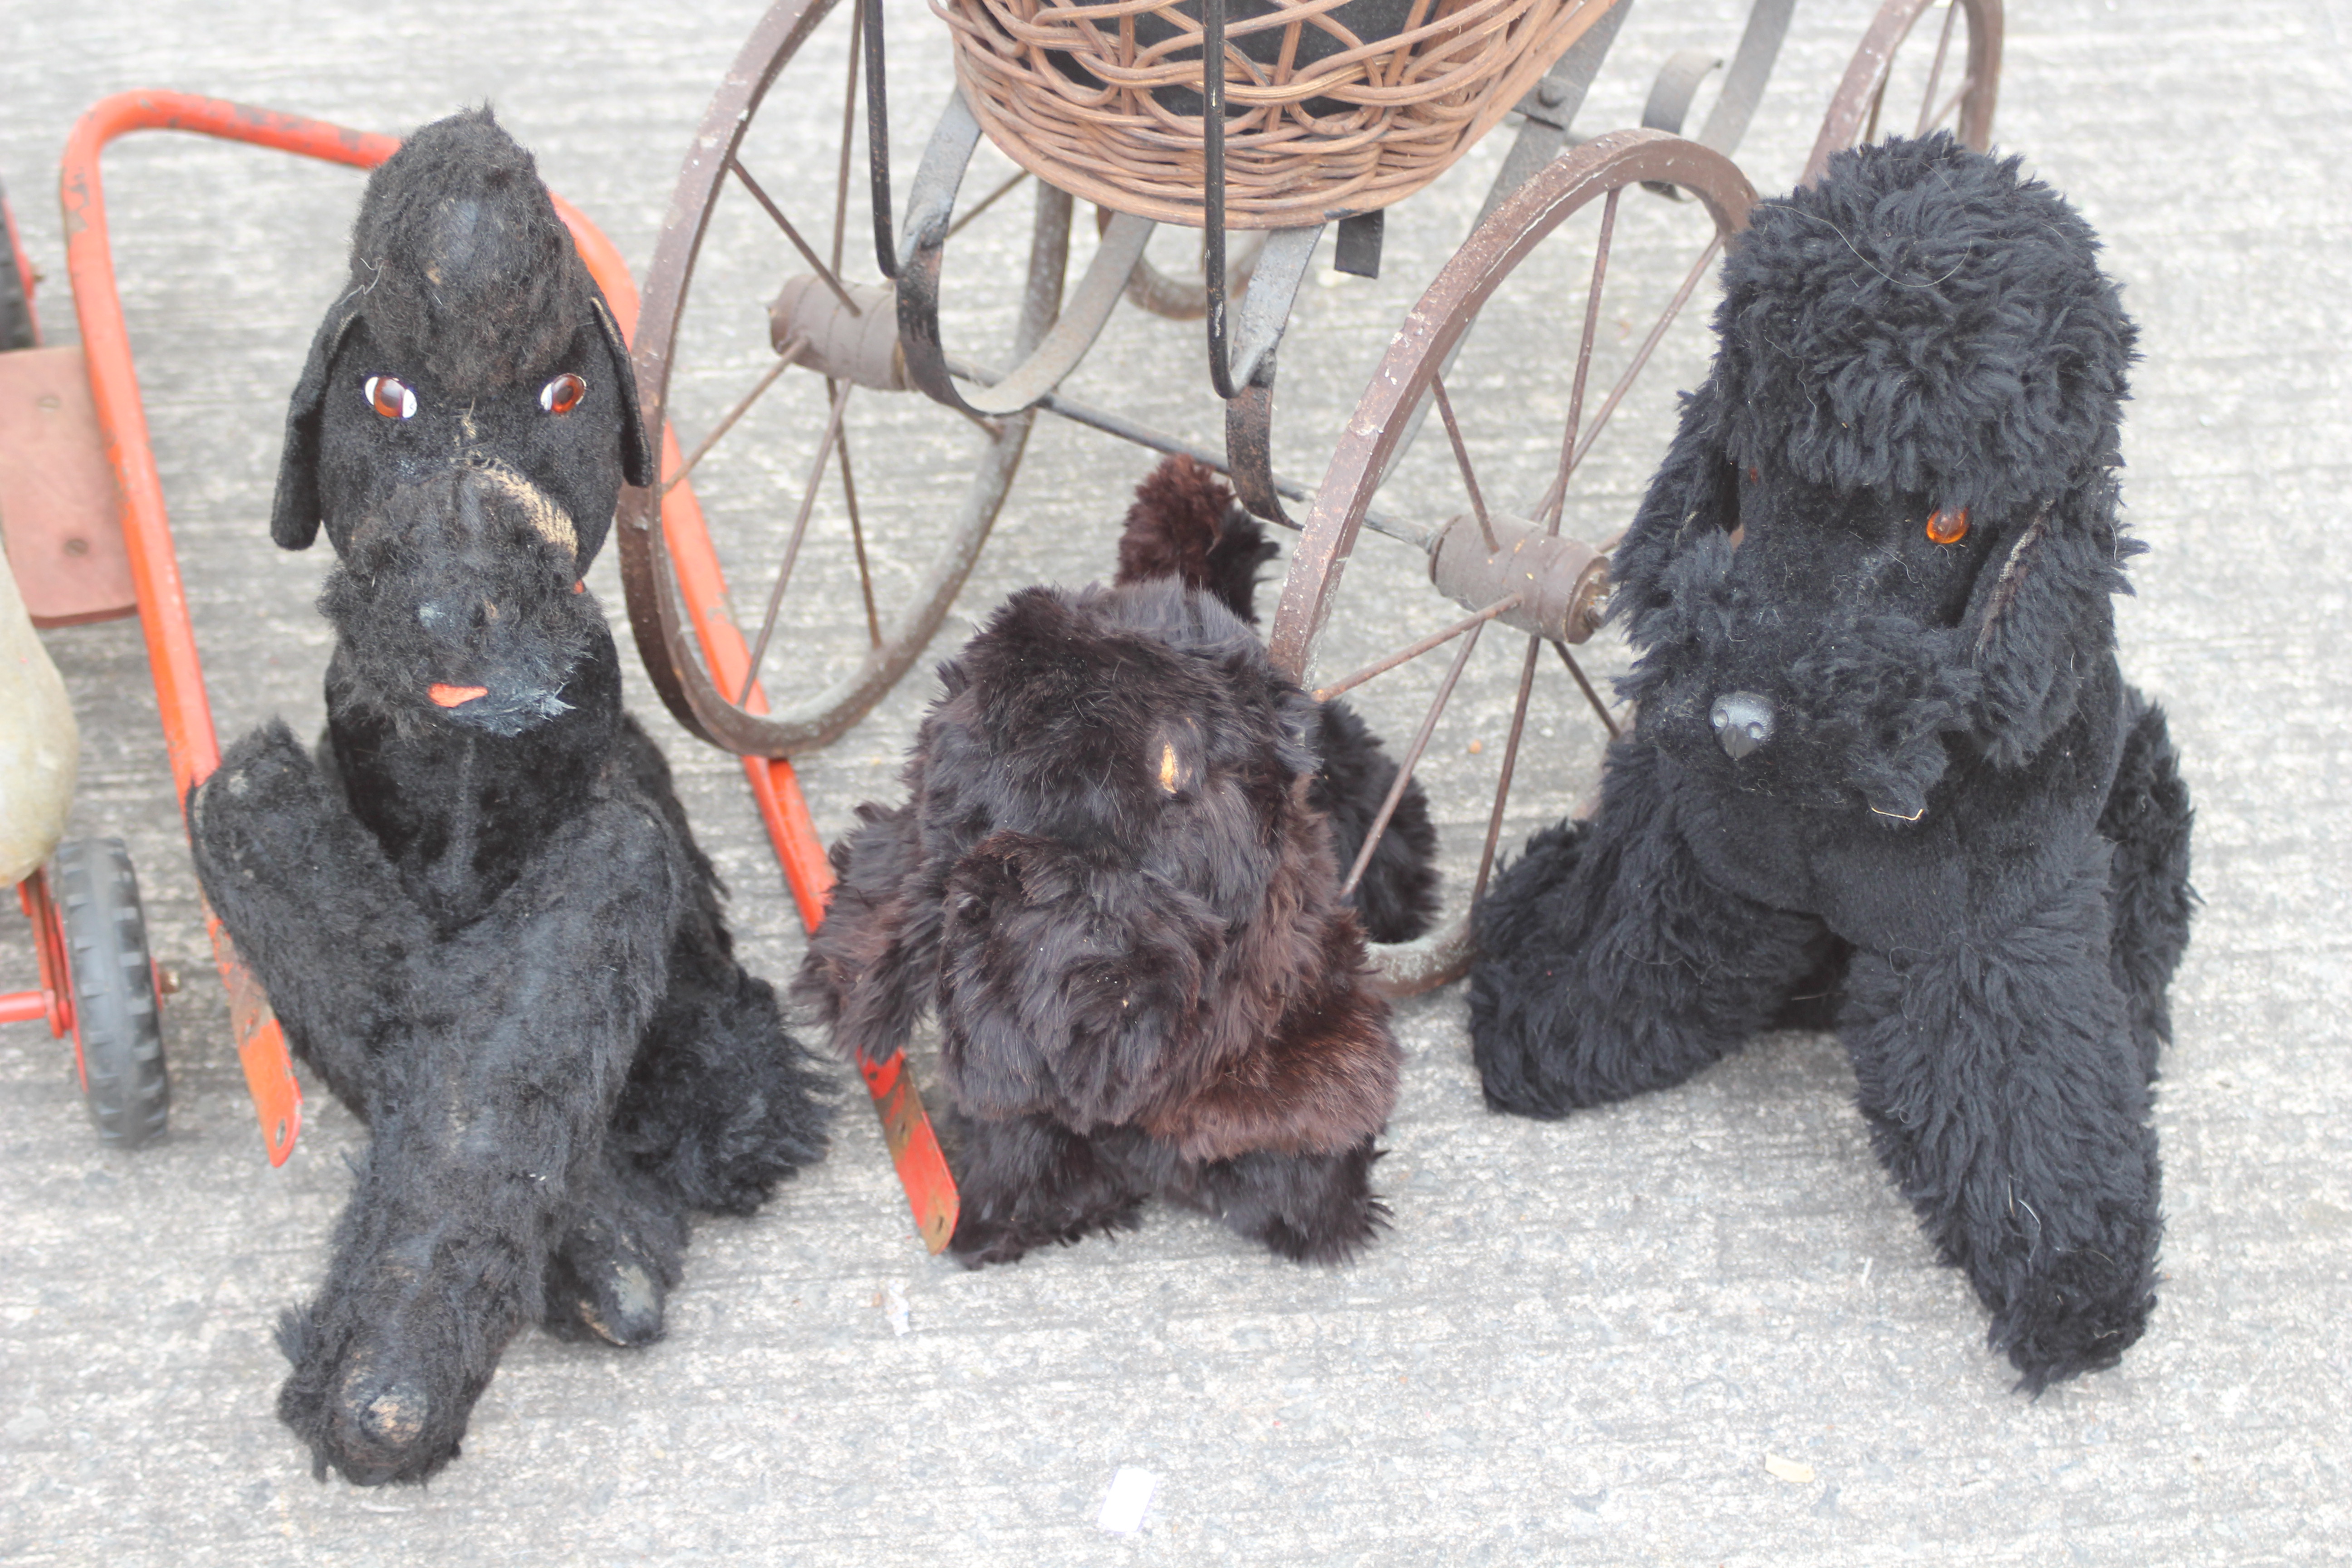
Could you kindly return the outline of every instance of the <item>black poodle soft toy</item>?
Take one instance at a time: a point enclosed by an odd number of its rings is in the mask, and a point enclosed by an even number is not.
[[[372,1131],[320,1294],[279,1331],[293,1369],[278,1406],[317,1460],[360,1483],[424,1479],[449,1459],[508,1341],[528,1321],[628,1346],[658,1337],[692,1209],[745,1213],[823,1148],[826,1109],[809,1059],[783,1030],[772,990],[734,961],[713,868],[693,842],[660,752],[622,709],[615,645],[581,579],[610,524],[620,483],[653,478],[625,345],[524,153],[481,110],[425,126],[372,176],[354,229],[350,286],[320,329],[291,404],[271,532],[282,547],[307,547],[322,522],[339,558],[320,602],[337,636],[327,674],[328,731],[315,760],[277,722],[239,740],[188,803],[196,861],[205,894],[263,984],[296,1053]]]
[[[2162,715],[2119,676],[2111,603],[2134,545],[2116,518],[2119,416],[2134,336],[2083,218],[2018,169],[1939,136],[1843,153],[1817,184],[1760,205],[1725,264],[1717,356],[1614,561],[1614,614],[1642,657],[1625,683],[1639,720],[1610,754],[1597,816],[1538,834],[1481,907],[1470,1023],[1486,1094],[1494,1107],[1547,1118],[1678,1082],[1777,1021],[1833,1021],[1850,1052],[1876,1148],[1948,1262],[1966,1270],[2026,1389],[2114,1363],[2146,1327],[2161,1221],[2149,1087],[2169,1026],[2165,991],[2188,936],[2189,807]]]

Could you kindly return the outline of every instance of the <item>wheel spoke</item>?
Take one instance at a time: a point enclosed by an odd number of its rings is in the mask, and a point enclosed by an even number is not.
[[[1495,858],[1509,790],[1513,780],[1517,755],[1521,741],[1542,638],[1531,637],[1528,640],[1517,692],[1513,716],[1500,768],[1494,803],[1471,899],[1473,909],[1482,899]]]
[[[1720,235],[1714,238],[1686,274],[1672,300],[1652,328],[1635,355],[1596,413],[1591,426],[1578,440],[1570,459],[1538,504],[1534,515],[1546,518],[1556,526],[1564,500],[1568,479],[1580,463],[1662,340],[1665,332],[1683,310],[1722,247]]]
[[[1432,390],[1484,541],[1490,554],[1499,550],[1500,545],[1495,532],[1441,374],[1433,376]]]
[[[1551,644],[1613,741],[1622,738],[1621,728],[1608,708],[1565,645],[1556,641]]]
[[[1920,117],[1914,135],[1924,137],[1940,117],[1930,118],[1936,100],[1936,91],[1947,57],[1954,28],[1961,8],[1957,0],[1947,0],[1947,14],[1922,96]]]
[[[1595,249],[1592,275],[1589,288],[1587,308],[1571,388],[1569,412],[1562,439],[1560,459],[1551,492],[1554,498],[1545,518],[1547,533],[1557,533],[1567,484],[1580,453],[1580,430],[1589,371],[1597,332],[1600,303],[1622,187],[1609,189],[1605,199]]]
[[[1340,680],[1312,691],[1311,696],[1318,701],[1326,701],[1477,627],[1521,604],[1522,595],[1514,593],[1450,626],[1423,637]]]
[[[681,464],[663,483],[661,492],[664,496],[684,479],[791,364],[808,342],[804,336],[796,334],[787,342],[775,362],[740,401],[725,415]]]
[[[1185,454],[1220,475],[1231,475],[1228,455],[1222,447],[1206,447],[1056,392],[1041,398],[1037,409],[1162,454]],[[1438,530],[1368,506],[1361,524],[1376,532],[1425,551]],[[995,372],[951,354],[946,360],[950,374],[986,387],[1001,379]],[[1284,499],[1311,501],[1314,492],[1303,483],[1275,475],[1272,487]],[[983,416],[966,416],[974,423],[993,433],[1000,427]],[[1284,520],[1269,520],[1296,530],[1300,524]]]
[[[862,5],[852,6],[836,180],[835,198],[830,252],[831,268],[837,277],[842,268],[845,237],[846,215],[861,62],[864,12]]]
[[[1341,886],[1360,889],[1465,671],[1486,623],[1507,619],[1513,658],[1479,679],[1492,696],[1514,675],[1507,724],[1488,728],[1478,786],[1488,788],[1479,847],[1462,840],[1443,933],[1370,949],[1390,995],[1414,994],[1461,973],[1477,909],[1496,883],[1507,828],[1522,828],[1536,807],[1519,779],[1525,769],[1545,772],[1548,747],[1529,733],[1545,643],[1584,629],[1573,614],[1591,597],[1594,562],[1562,530],[1567,486],[1580,475],[1590,488],[1589,453],[1622,410],[1635,407],[1633,383],[1654,369],[1669,329],[1683,318],[1756,200],[1751,186],[1719,152],[1651,130],[1594,137],[1549,161],[1475,230],[1408,314],[1346,426],[1296,550],[1267,641],[1284,670],[1322,668],[1306,679],[1327,700],[1451,639],[1446,685],[1415,676],[1419,692],[1366,699],[1368,720],[1379,710],[1402,769],[1379,806],[1370,841],[1351,852]],[[1328,677],[1417,634],[1393,631],[1360,645],[1364,617],[1340,581],[1375,496],[1423,410],[1446,426],[1465,489],[1475,492],[1439,536],[1483,568],[1479,587],[1448,586],[1464,620],[1339,680]],[[1498,336],[1492,352],[1506,353],[1503,321],[1574,320],[1574,350],[1557,334],[1542,365],[1559,379],[1528,434],[1537,444],[1526,494],[1498,475],[1484,414],[1463,404],[1478,358],[1454,356],[1476,333]],[[1696,196],[1706,221],[1674,242],[1676,271],[1640,289],[1635,330],[1601,348],[1601,322],[1637,307],[1631,281],[1610,282],[1637,237],[1615,227],[1624,188],[1643,182],[1668,182]],[[1517,526],[1540,558],[1528,582],[1488,552],[1471,518],[1481,513],[1507,549]],[[1562,648],[1562,660],[1610,737],[1631,731]],[[1570,283],[1590,279],[1581,310],[1566,318],[1559,296],[1563,265]],[[1475,418],[1483,445],[1472,454],[1467,426]],[[1432,468],[1428,476],[1445,494],[1446,476]]]
[[[742,686],[734,700],[739,708],[748,701],[775,626],[781,604],[806,531],[824,469],[840,433],[846,405],[855,383],[840,382],[816,457],[811,466],[784,556],[768,600],[760,630],[751,650]]]
[[[1342,899],[1353,894],[1394,814],[1432,736],[1437,721],[1460,677],[1486,622],[1482,616],[1472,624],[1392,783],[1339,891]]]
[[[1935,111],[1927,123],[1929,130],[1941,125],[1949,118],[1975,87],[1975,78],[1965,76],[1962,81]]]
[[[817,254],[779,206],[753,177],[738,158],[730,155],[728,167],[782,231],[820,279],[855,317],[864,313],[835,273]]]
[[[1026,170],[1014,173],[950,223],[945,237],[951,238],[998,201],[1020,186],[1029,176]]]
[[[865,542],[850,452],[848,433],[845,427],[838,433],[837,453],[856,562],[858,570],[863,604],[868,626],[870,647],[880,647],[883,640]],[[828,395],[838,396],[838,391],[829,380]]]

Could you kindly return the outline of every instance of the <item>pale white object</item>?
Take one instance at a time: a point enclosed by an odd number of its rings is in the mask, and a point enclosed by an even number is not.
[[[1157,1476],[1137,1467],[1121,1466],[1115,1474],[1097,1521],[1100,1530],[1129,1536],[1138,1532],[1157,1486]]]
[[[63,832],[77,778],[79,735],[63,681],[35,632],[5,556],[0,556],[0,885],[15,885],[45,862]]]

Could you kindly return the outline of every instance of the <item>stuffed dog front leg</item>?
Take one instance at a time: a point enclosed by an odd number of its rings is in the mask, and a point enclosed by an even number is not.
[[[295,1369],[280,1395],[280,1414],[311,1446],[317,1461],[362,1483],[424,1479],[456,1455],[467,1416],[509,1338],[541,1307],[543,1261],[573,1220],[575,1191],[602,1181],[603,1132],[639,1038],[666,985],[672,887],[680,879],[669,835],[635,803],[600,802],[456,941],[436,938],[401,901],[379,855],[371,866],[357,824],[338,816],[283,728],[252,737],[197,796],[195,813],[208,884],[271,931],[314,931],[311,940],[273,946],[260,974],[305,1058],[364,1109],[374,1137],[339,1228],[326,1285],[314,1303],[289,1315],[280,1333]],[[331,850],[310,868],[335,882],[331,896],[283,875],[289,839]],[[258,850],[279,873],[247,882],[236,873]],[[603,962],[584,968],[560,957],[593,948]],[[354,888],[369,892],[366,920],[352,921]],[[367,1023],[355,1035],[334,1014],[346,1005]],[[381,921],[385,936],[340,929]]]
[[[2154,1258],[2161,1229],[2157,1140],[2149,1123],[2149,1079],[2108,961],[2108,846],[2085,847],[2075,872],[2021,919],[1960,931],[1933,952],[1855,952],[1850,965],[1842,1027],[1877,1151],[1945,1260],[1962,1268],[1991,1314],[1990,1339],[2021,1372],[2024,1390],[2114,1364],[2143,1331],[2153,1300]]]
[[[216,772],[188,793],[191,847],[206,898],[257,972],[294,1053],[322,1078],[338,1099],[373,1122],[384,1058],[404,1031],[404,985],[411,958],[433,944],[430,926],[423,912],[405,898],[378,843],[353,816],[282,721],[272,721],[232,743]]]

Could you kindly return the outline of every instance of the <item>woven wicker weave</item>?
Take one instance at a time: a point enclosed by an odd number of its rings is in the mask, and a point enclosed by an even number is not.
[[[1225,56],[1227,227],[1273,228],[1314,223],[1386,206],[1434,179],[1510,108],[1614,0],[1229,0]],[[1048,183],[1111,209],[1198,227],[1202,222],[1202,68],[1197,0],[930,0],[954,34],[958,79],[982,128],[1008,156]],[[1367,41],[1349,26],[1395,30]]]

